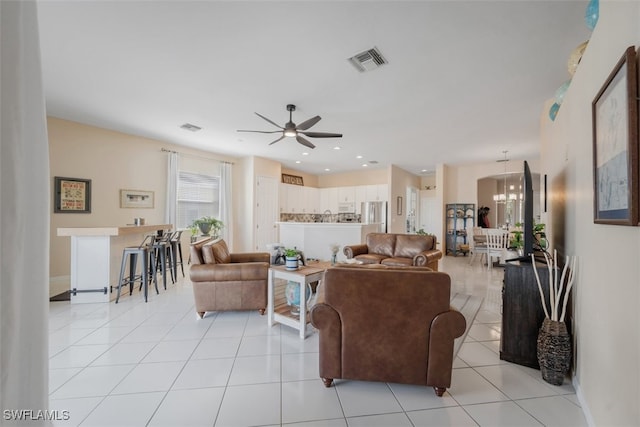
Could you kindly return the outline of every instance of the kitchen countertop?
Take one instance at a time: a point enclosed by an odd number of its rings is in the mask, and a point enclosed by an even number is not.
[[[161,229],[165,230],[174,228],[171,224],[160,224],[158,225],[145,225],[137,226],[133,225],[121,226],[91,227],[77,227],[57,228],[57,236],[121,236],[129,234],[151,233]]]
[[[313,226],[354,226],[371,225],[359,222],[299,222],[285,221],[275,222],[278,224],[296,225]],[[378,223],[370,223],[373,224],[380,224]]]

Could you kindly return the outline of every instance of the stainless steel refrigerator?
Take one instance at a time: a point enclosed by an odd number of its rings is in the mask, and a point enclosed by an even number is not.
[[[381,223],[380,232],[387,233],[387,202],[379,201],[371,202],[362,202],[361,207],[361,222],[365,224],[377,223]]]

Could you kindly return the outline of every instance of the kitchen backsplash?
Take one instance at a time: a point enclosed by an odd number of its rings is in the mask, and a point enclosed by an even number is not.
[[[319,214],[308,214],[280,213],[280,221],[285,222],[334,222],[345,223],[352,222],[359,223],[361,219],[360,215],[351,213],[347,214],[342,213],[329,215]]]

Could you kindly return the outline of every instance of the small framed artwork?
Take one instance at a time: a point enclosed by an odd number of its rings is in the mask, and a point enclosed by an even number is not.
[[[302,176],[298,176],[286,174],[282,173],[282,183],[303,186],[303,178]]]
[[[154,192],[152,191],[120,189],[120,208],[154,208]]]
[[[54,213],[91,213],[91,180],[87,179],[60,177],[54,177]]]
[[[638,132],[637,81],[636,49],[632,46],[627,49],[614,68],[592,102],[593,163],[594,185],[594,223],[605,224],[638,226],[639,194]]]
[[[397,215],[402,215],[403,209],[403,200],[402,196],[397,196]]]

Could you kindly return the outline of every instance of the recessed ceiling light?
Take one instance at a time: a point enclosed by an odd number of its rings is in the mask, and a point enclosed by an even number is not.
[[[302,155],[304,156],[309,155],[309,152],[303,152]]]
[[[429,170],[426,169],[423,169],[422,168],[421,173],[425,173]]]
[[[326,171],[330,171],[330,169],[328,168],[323,169]]]
[[[334,149],[335,150],[339,150],[342,149],[338,146],[335,146]]]
[[[297,164],[300,164],[301,162],[302,161],[298,160],[294,162]]]
[[[366,164],[362,164],[362,167],[368,167],[368,164],[364,163]]]
[[[357,159],[361,159],[364,157],[361,155],[357,155],[356,157]]]

